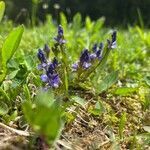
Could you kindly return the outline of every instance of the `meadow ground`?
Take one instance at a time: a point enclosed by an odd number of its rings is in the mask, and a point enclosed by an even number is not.
[[[59,137],[54,144],[53,148],[60,149],[105,149],[103,150],[110,149],[135,149],[148,150],[150,146],[150,31],[147,29],[141,28],[137,26],[133,27],[129,27],[126,29],[116,28],[117,32],[117,48],[112,50],[103,69],[98,69],[92,80],[92,86],[86,84],[72,90],[70,94],[73,98],[65,100],[62,95],[56,99],[64,102],[61,103],[65,109],[65,113],[63,117],[65,121],[61,133],[54,133],[54,137],[59,135]],[[25,101],[33,102],[38,90],[44,85],[40,80],[41,73],[37,70],[38,61],[37,56],[38,49],[43,47],[45,43],[50,46],[54,44],[54,38],[57,33],[57,27],[49,15],[46,23],[33,28],[25,27],[25,28],[21,42],[16,52],[7,65],[8,68],[7,75],[1,86],[0,95],[0,113],[1,117],[0,132],[0,149],[28,149],[30,146],[30,149],[40,149],[40,147],[47,149],[49,147],[45,142],[45,136],[43,132],[35,127],[35,122],[30,121],[30,117],[27,116],[35,114],[28,114],[27,104],[22,110],[22,106]],[[66,54],[69,59],[69,62],[74,63],[79,57],[80,53],[83,48],[91,48],[94,43],[103,41],[105,44],[113,29],[103,27],[104,19],[102,18],[93,23],[87,16],[85,23],[81,23],[81,17],[78,13],[74,18],[73,22],[68,24],[64,15],[61,15],[61,24],[64,30],[64,35],[67,42],[66,45]],[[0,26],[0,43],[1,47],[6,37],[13,27],[13,23],[3,21]],[[114,76],[104,77],[110,73],[118,70],[118,76],[113,84],[109,83]],[[42,116],[32,116],[41,119],[43,123],[45,118],[50,114],[42,114]],[[60,127],[56,128],[57,124],[56,122],[51,129],[60,130]],[[53,124],[53,119],[52,122],[46,122],[46,124]]]

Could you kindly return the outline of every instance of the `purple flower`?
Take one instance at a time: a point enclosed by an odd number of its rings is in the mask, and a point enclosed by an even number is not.
[[[101,59],[102,52],[103,48],[103,43],[100,43],[99,47],[98,48],[98,44],[94,44],[93,48],[91,49],[93,49],[93,53],[91,55],[90,53],[90,58],[92,61],[96,59],[96,58]]]
[[[47,61],[44,53],[40,48],[38,51],[37,57],[38,55],[38,59],[42,62],[40,63],[47,63]]]
[[[100,48],[96,53],[96,57],[99,59],[101,59],[101,55],[102,51]]]
[[[63,29],[60,24],[58,27],[58,33],[57,37],[53,38],[55,39],[57,43],[61,45],[61,44],[65,44],[66,43],[66,39],[65,41],[63,33]]]
[[[116,40],[117,36],[117,32],[115,31],[113,31],[112,35],[112,39],[111,40],[107,40],[108,46],[109,49],[113,49],[117,47]]]
[[[116,42],[117,32],[115,31],[113,31],[112,36],[112,43],[115,42]]]
[[[59,25],[58,28],[58,34],[59,36],[63,36],[63,29],[61,25]]]
[[[94,53],[95,51],[96,53],[98,46],[97,44],[94,44],[92,49]]]
[[[90,54],[88,50],[86,48],[81,54],[80,58],[80,62],[81,66],[85,69],[88,69],[91,65],[90,60],[91,62]]]
[[[54,88],[58,88],[60,83],[60,79],[58,74],[53,74],[49,80],[49,85]]]
[[[48,80],[49,80],[47,75],[46,74],[42,74],[44,75],[41,75],[41,80],[44,82],[48,82]]]
[[[91,65],[90,61],[91,61],[90,57],[90,53],[89,53],[88,49],[86,49],[81,53],[80,60],[80,64],[84,69],[88,69]]]
[[[103,45],[102,41],[99,46],[99,49],[102,50],[103,50],[104,45]]]
[[[88,69],[92,64],[87,62],[84,62],[83,65],[82,65],[84,69]]]
[[[46,54],[47,58],[49,56],[50,50],[49,46],[48,46],[46,43],[43,49],[43,50]]]
[[[60,79],[58,74],[56,70],[57,66],[58,66],[58,62],[56,58],[54,58],[52,62],[53,63],[50,63],[48,68],[46,72],[46,74],[48,78],[48,83],[50,87],[57,88],[58,87],[60,83]]]
[[[91,60],[95,60],[96,56],[97,57],[96,53],[92,53],[91,55],[90,53],[90,58]]]
[[[41,77],[40,77],[43,82],[47,83],[49,87],[56,88],[58,87],[60,83],[60,79],[58,74],[56,70],[57,66],[58,66],[58,62],[56,58],[54,56],[54,59],[50,62],[47,60],[46,59],[44,52],[48,54],[50,50],[48,46],[46,44],[44,48],[43,50],[43,52],[40,48],[37,55],[39,59],[41,62],[42,63],[38,65],[38,69],[41,69],[45,71],[45,74],[42,74]]]
[[[53,74],[55,72],[55,68],[53,64],[54,63],[50,63],[47,70],[47,75],[48,77],[50,73],[50,75]]]
[[[47,63],[41,63],[43,64],[39,64],[37,68],[39,69],[37,70],[41,70],[47,67]]]
[[[62,38],[57,36],[57,37],[54,38],[58,44],[59,42],[60,46],[61,44],[65,44],[66,42],[66,40],[62,39]]]
[[[77,71],[77,70],[79,66],[79,62],[75,62],[77,63],[72,64],[72,69],[73,71]]]
[[[52,62],[52,64],[51,62],[48,66],[47,73],[47,75],[52,74],[55,72],[57,65],[58,67],[58,62],[56,58],[54,58]]]
[[[88,49],[86,49],[81,53],[80,60],[80,61],[82,65],[84,62],[89,62],[90,61],[90,57]]]
[[[60,79],[58,74],[49,74],[49,76],[45,75],[47,74],[42,74],[44,75],[41,75],[41,80],[44,82],[48,83],[49,86],[53,88],[58,88],[60,83]]]

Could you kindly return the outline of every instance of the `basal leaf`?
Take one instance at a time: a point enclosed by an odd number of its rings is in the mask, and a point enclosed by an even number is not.
[[[26,118],[28,122],[32,127],[39,135],[43,135],[46,139],[48,143],[52,144],[56,139],[58,137],[61,130],[62,125],[61,116],[61,109],[59,104],[55,102],[52,103],[51,101],[53,101],[53,97],[49,97],[46,93],[45,97],[43,93],[43,97],[39,96],[37,96],[38,98],[34,104],[28,101],[28,102],[26,101],[23,105],[23,111]],[[42,102],[43,100],[45,102]],[[41,102],[39,102],[40,100]]]
[[[0,87],[0,100],[2,96],[2,99],[4,99],[8,101],[10,101],[10,99],[7,93]]]
[[[72,95],[71,100],[79,104],[83,107],[85,107],[86,101],[82,98],[77,96],[73,96]]]
[[[7,103],[6,105],[3,101],[0,101],[0,115],[4,115],[8,113],[7,112],[9,111],[8,105],[7,107]]]
[[[2,0],[0,3],[0,23],[2,19],[4,14],[5,8],[5,4]]]
[[[14,29],[13,30],[8,36],[5,41],[2,48],[2,65],[7,63],[11,58],[15,52],[19,45],[21,40],[24,29],[24,28],[22,25]]]
[[[97,85],[96,90],[99,94],[100,93],[108,89],[109,88],[117,81],[118,77],[118,71],[115,71],[111,73],[104,78],[100,83],[100,84]]]
[[[94,108],[89,108],[88,112],[96,116],[98,116],[102,114],[104,111],[105,113],[105,109],[101,101],[97,101]]]
[[[121,88],[117,88],[114,92],[114,94],[124,96],[130,95],[130,94],[135,92],[137,89],[138,88],[125,87],[119,87]]]
[[[0,60],[1,58],[0,65],[0,84],[3,81],[6,76],[7,70],[7,63],[11,58],[15,52],[18,47],[21,40],[24,29],[24,28],[22,25],[16,28],[9,34],[4,43],[2,47],[2,50],[0,52]]]

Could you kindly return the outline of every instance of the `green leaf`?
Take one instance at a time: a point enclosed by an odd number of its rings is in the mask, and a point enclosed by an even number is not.
[[[24,90],[25,97],[27,101],[31,101],[31,97],[29,89],[27,85],[25,84],[23,87],[23,92]]]
[[[119,126],[119,133],[121,140],[123,137],[123,132],[125,127],[126,121],[126,113],[124,112],[121,117],[120,119]]]
[[[71,100],[79,104],[83,107],[85,107],[86,101],[82,98],[77,96],[73,96],[72,95]]]
[[[100,32],[98,31],[102,28],[105,21],[105,19],[106,18],[102,17],[100,18],[95,22],[94,27],[94,32]]]
[[[19,45],[21,40],[24,29],[24,28],[22,25],[14,29],[13,30],[8,36],[3,45],[2,50],[2,65],[7,63],[11,58],[15,52]]]
[[[56,102],[50,103],[48,103],[53,101],[53,97],[49,97],[46,93],[43,93],[43,97],[37,95],[38,100],[33,104],[30,103],[32,102],[28,102],[26,101],[23,105],[23,110],[25,117],[34,130],[36,132],[40,135],[44,136],[49,144],[52,144],[60,134],[62,123],[61,116],[62,114],[60,106],[61,105]]]
[[[18,27],[13,30],[8,36],[5,41],[3,45],[2,50],[0,50],[0,60],[1,58],[0,65],[0,84],[3,81],[6,76],[7,72],[7,63],[11,58],[15,52],[19,45],[21,40],[24,29],[24,28],[22,25]]]
[[[137,89],[138,88],[125,87],[119,87],[121,88],[117,88],[113,93],[117,95],[125,96],[130,95],[130,94],[135,92]]]
[[[118,71],[115,71],[113,72],[108,75],[97,85],[96,90],[99,94],[100,93],[108,89],[109,88],[117,81],[118,77]]]
[[[8,113],[9,109],[7,105],[8,104],[6,104],[2,101],[0,101],[0,115],[4,115]]]
[[[102,103],[100,102],[102,101],[97,101],[97,103],[96,103],[94,108],[89,108],[88,112],[96,116],[98,116],[102,114],[105,110],[105,109]]]
[[[0,87],[0,96],[1,94],[0,99],[4,99],[8,101],[10,101],[10,99],[7,93]]]
[[[89,33],[92,29],[94,24],[91,20],[89,16],[88,15],[85,19],[85,23],[86,29]]]
[[[0,23],[2,19],[4,14],[5,8],[5,4],[2,0],[0,3]]]
[[[82,18],[80,13],[79,13],[75,14],[75,16],[73,18],[73,28],[76,33],[80,28],[82,23]]]
[[[64,13],[61,12],[60,15],[61,24],[64,30],[65,29],[66,31],[67,27],[67,19]]]
[[[145,81],[148,86],[150,86],[150,76],[148,76],[144,78]]]

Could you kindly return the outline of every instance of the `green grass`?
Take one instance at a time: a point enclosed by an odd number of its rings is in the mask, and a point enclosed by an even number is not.
[[[27,132],[31,133],[30,138],[26,138],[29,142],[27,145],[33,148],[31,145],[35,145],[35,140],[38,136],[44,141],[40,142],[46,147],[45,141],[56,148],[60,144],[58,139],[62,133],[61,140],[64,140],[67,147],[66,137],[70,141],[69,146],[74,147],[77,142],[79,147],[86,148],[94,149],[98,148],[111,149],[119,148],[140,149],[147,149],[148,145],[150,145],[150,120],[149,116],[150,102],[150,33],[148,29],[143,30],[138,27],[128,27],[128,29],[124,29],[116,28],[118,33],[117,40],[117,48],[111,51],[107,62],[102,70],[99,69],[95,74],[92,88],[87,85],[82,86],[82,88],[72,92],[69,100],[65,100],[62,96],[55,93],[52,95],[50,90],[50,95],[42,95],[38,93],[39,90],[43,85],[39,77],[41,73],[37,69],[38,60],[37,57],[37,52],[38,48],[42,48],[46,42],[51,47],[54,43],[53,39],[56,35],[57,29],[57,25],[53,23],[51,16],[49,16],[46,23],[33,28],[25,28],[21,42],[16,52],[7,65],[8,69],[6,79],[1,83],[0,100],[0,108],[1,122],[17,129],[23,130],[27,129]],[[93,23],[87,16],[85,23],[81,23],[81,17],[78,13],[74,18],[73,22],[68,24],[64,15],[61,13],[61,24],[64,29],[64,34],[67,41],[67,46],[66,53],[69,59],[69,62],[75,62],[78,58],[82,49],[85,48],[91,48],[93,43],[102,41],[106,43],[106,39],[110,37],[110,32],[112,29],[103,27],[104,17]],[[0,25],[0,42],[1,48],[4,40],[13,27],[12,23],[4,20]],[[108,84],[100,87],[99,81],[112,80],[113,75],[104,80],[104,76],[117,70],[120,72],[116,83],[109,87]],[[40,98],[34,98],[37,93]],[[96,133],[100,131],[102,135]],[[55,94],[58,96],[54,98]],[[31,111],[35,109],[34,113]],[[64,131],[60,133],[61,129]],[[52,102],[56,99],[56,102]]]

